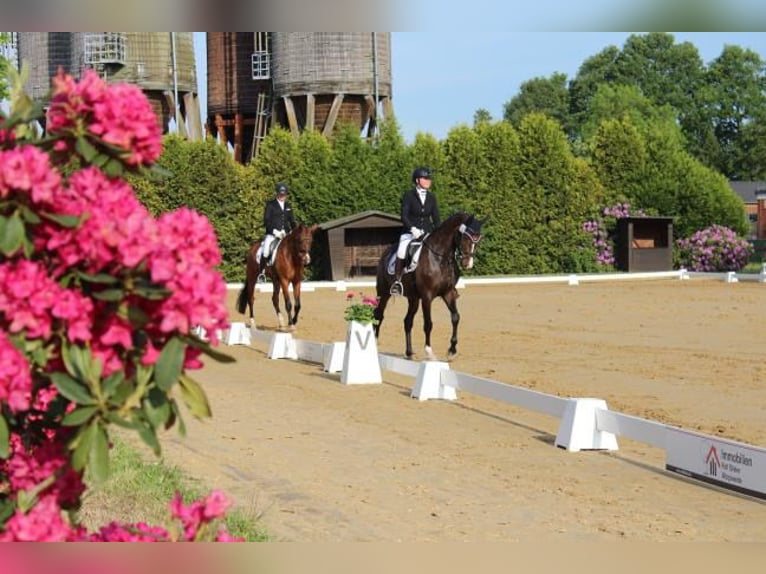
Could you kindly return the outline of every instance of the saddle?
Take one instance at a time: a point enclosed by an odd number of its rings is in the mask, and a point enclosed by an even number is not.
[[[422,247],[425,237],[424,235],[421,239],[412,239],[408,244],[405,253],[405,260],[404,273],[409,273],[415,270],[419,257],[419,253]],[[388,262],[387,271],[389,275],[395,275],[396,249],[394,249]]]
[[[274,265],[277,249],[282,240],[282,239],[275,238],[271,243],[269,249],[269,253],[262,253],[262,256],[266,261],[267,266],[270,267]]]

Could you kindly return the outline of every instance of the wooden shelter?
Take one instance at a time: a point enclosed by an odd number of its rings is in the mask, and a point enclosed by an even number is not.
[[[673,264],[672,258],[673,248],[673,219],[669,217],[625,217],[617,220],[616,265],[619,270],[630,272],[655,271],[667,271],[672,270]]]
[[[402,228],[401,219],[397,216],[375,210],[371,210],[322,223],[320,227],[318,242],[322,247],[323,275],[325,279],[334,281],[352,277],[367,276],[374,276],[379,259],[386,249],[398,240]]]

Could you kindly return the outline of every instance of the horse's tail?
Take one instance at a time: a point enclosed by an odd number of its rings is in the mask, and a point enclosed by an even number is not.
[[[247,306],[248,279],[245,279],[243,287],[239,293],[236,305],[237,309],[240,314],[245,314]]]

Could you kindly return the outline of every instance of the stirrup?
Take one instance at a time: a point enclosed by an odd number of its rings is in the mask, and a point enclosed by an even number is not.
[[[401,281],[402,280],[397,280],[391,285],[390,290],[390,294],[395,296],[399,296],[403,295],[403,285]]]
[[[266,282],[266,278],[265,271],[261,271],[257,277],[256,280],[257,283],[264,283]]]

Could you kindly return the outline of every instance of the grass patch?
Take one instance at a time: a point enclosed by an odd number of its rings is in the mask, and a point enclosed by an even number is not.
[[[112,435],[113,447],[110,452],[110,476],[105,482],[91,486],[92,482],[88,481],[89,487],[84,496],[78,519],[90,532],[115,520],[124,523],[144,522],[148,524],[163,526],[170,522],[169,504],[176,491],[180,492],[185,502],[201,498],[209,492],[182,472],[179,468],[159,462],[147,462],[130,444]],[[258,517],[233,506],[227,514],[224,522],[228,531],[232,536],[241,537],[250,542],[268,540],[268,534],[257,525]]]

